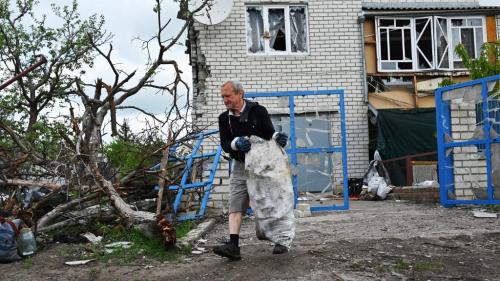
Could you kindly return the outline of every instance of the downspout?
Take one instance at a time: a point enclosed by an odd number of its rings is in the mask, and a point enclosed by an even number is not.
[[[360,54],[362,66],[361,76],[363,89],[364,102],[368,104],[368,92],[366,78],[366,69],[365,54],[364,25],[365,19],[364,12],[363,10],[360,16],[359,16],[357,21],[359,25],[360,29],[361,38],[360,43]]]

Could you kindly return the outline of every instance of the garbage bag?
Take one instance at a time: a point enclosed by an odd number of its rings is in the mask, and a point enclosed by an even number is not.
[[[294,202],[294,197],[290,165],[285,151],[273,140],[267,141],[255,136],[250,137],[251,149],[245,156],[245,171],[247,175],[247,184],[250,200],[250,204],[254,213],[256,224],[256,233],[258,238],[272,241],[273,243],[282,245],[289,248],[295,235]]]
[[[18,234],[18,230],[22,222],[18,219],[11,221],[7,220],[0,216],[0,263],[10,262],[19,260],[22,258],[18,254],[18,247],[17,242]]]

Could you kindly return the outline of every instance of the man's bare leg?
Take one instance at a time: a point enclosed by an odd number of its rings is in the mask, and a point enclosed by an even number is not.
[[[242,216],[243,218],[242,212],[234,212],[229,214],[229,233],[239,235],[241,226],[242,224]]]

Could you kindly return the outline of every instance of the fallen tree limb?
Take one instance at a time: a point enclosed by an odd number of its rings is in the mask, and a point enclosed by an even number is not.
[[[34,181],[30,180],[14,179],[8,179],[5,181],[0,181],[0,186],[15,186],[36,187],[43,187],[48,188],[53,190],[57,190],[61,189],[63,185],[44,181]]]
[[[54,219],[63,213],[64,211],[69,209],[81,203],[97,198],[100,194],[96,192],[85,197],[79,198],[64,204],[62,204],[58,206],[51,211],[46,214],[38,221],[36,229],[41,229]]]
[[[126,203],[116,190],[113,185],[110,181],[105,179],[101,174],[96,165],[91,164],[90,167],[91,170],[96,179],[97,184],[106,192],[110,198],[111,202],[113,206],[116,210],[119,215],[125,220],[127,226],[131,226],[145,224],[149,224],[155,222],[156,218],[154,213],[141,211],[134,211],[129,204]]]

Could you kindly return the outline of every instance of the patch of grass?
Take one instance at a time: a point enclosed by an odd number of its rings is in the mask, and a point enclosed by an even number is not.
[[[416,270],[429,271],[441,271],[443,268],[444,267],[442,263],[438,262],[418,262],[415,264],[415,268]]]
[[[21,267],[24,269],[30,269],[32,267],[33,263],[31,256],[27,256],[29,257],[24,258],[22,262]]]
[[[108,225],[97,222],[93,224],[69,226],[59,230],[52,234],[76,236],[82,233],[89,232],[103,236],[102,242],[98,244],[84,244],[76,251],[72,251],[64,247],[59,250],[59,255],[64,256],[70,255],[79,257],[81,259],[96,259],[103,262],[111,262],[115,264],[129,264],[133,262],[152,260],[163,261],[171,261],[176,259],[183,254],[187,254],[191,252],[191,247],[185,247],[179,250],[177,247],[166,247],[160,238],[150,238],[145,236],[140,230],[134,229],[128,229],[120,225],[116,226],[112,228]],[[184,237],[192,229],[196,226],[197,222],[188,221],[184,221],[175,226],[177,239]],[[114,248],[112,253],[106,253],[105,245],[117,241],[127,241],[132,243],[129,248]]]
[[[500,205],[486,205],[486,209],[491,212],[499,213],[500,211]]]
[[[407,270],[411,268],[413,266],[409,263],[404,261],[400,261],[396,263],[395,268],[402,270]]]
[[[174,247],[170,248],[166,248],[162,241],[159,239],[151,239],[145,236],[141,231],[134,229],[115,228],[104,234],[103,240],[103,244],[106,244],[119,241],[128,241],[132,243],[129,248],[115,248],[112,253],[106,253],[103,248],[97,249],[88,249],[92,252],[91,255],[101,261],[106,262],[112,260],[120,264],[128,264],[137,260],[152,259],[160,261],[165,261],[174,260],[179,256],[179,251]]]
[[[175,226],[176,230],[176,238],[178,239],[183,237],[186,236],[189,231],[195,227],[197,223],[195,222],[188,221],[184,221],[179,224]]]

